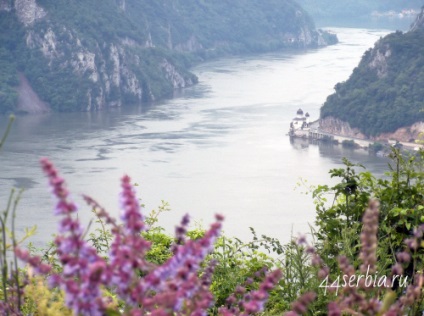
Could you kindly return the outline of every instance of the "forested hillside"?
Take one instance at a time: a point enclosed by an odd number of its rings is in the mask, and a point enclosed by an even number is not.
[[[423,11],[409,32],[403,33],[398,31],[383,38],[377,42],[374,48],[367,51],[358,66],[347,81],[336,85],[334,94],[330,95],[321,110],[321,118],[332,117],[348,123],[354,128],[359,128],[366,136],[373,136],[388,132],[393,132],[400,127],[411,126],[414,122],[424,121],[424,44]]]
[[[66,111],[100,109],[106,107],[150,101],[169,95],[176,89],[194,84],[198,79],[187,70],[196,62],[228,54],[253,53],[288,48],[300,48],[324,46],[337,40],[334,36],[316,30],[313,22],[306,12],[293,0],[231,1],[227,0],[213,1],[181,0],[102,0],[80,1],[50,0],[0,0],[0,85],[0,113],[12,111],[28,111],[28,106],[16,90],[19,85],[19,78],[26,79],[42,101],[55,110]]]

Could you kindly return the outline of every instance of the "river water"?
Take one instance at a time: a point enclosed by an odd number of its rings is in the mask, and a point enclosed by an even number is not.
[[[87,224],[92,215],[79,196],[83,193],[93,196],[114,215],[119,216],[119,179],[124,174],[131,175],[147,212],[158,206],[163,199],[170,204],[172,211],[161,216],[160,223],[171,232],[184,213],[189,213],[196,225],[207,226],[216,212],[225,215],[224,231],[228,235],[234,235],[245,239],[249,237],[249,226],[261,233],[288,241],[292,233],[309,231],[308,224],[314,222],[315,212],[311,196],[302,194],[308,190],[304,186],[296,187],[300,179],[306,180],[308,185],[331,183],[328,174],[329,169],[341,166],[342,156],[363,164],[371,171],[381,175],[387,166],[387,161],[370,155],[365,151],[344,149],[338,146],[315,145],[299,142],[292,143],[286,135],[291,120],[299,108],[310,113],[313,120],[318,117],[320,107],[337,82],[346,80],[364,52],[389,31],[346,28],[334,28],[340,39],[340,44],[321,49],[298,52],[282,52],[249,57],[223,59],[203,64],[192,70],[200,77],[200,83],[179,93],[175,98],[149,106],[124,108],[96,113],[55,113],[44,115],[18,117],[5,147],[0,156],[0,210],[5,207],[9,188],[13,186],[26,188],[18,210],[18,230],[36,224],[39,232],[31,240],[39,246],[50,239],[57,227],[57,219],[52,215],[53,203],[46,181],[39,167],[39,157],[48,156],[61,171],[74,198],[80,206],[79,217]],[[0,127],[5,127],[6,117],[0,117]]]

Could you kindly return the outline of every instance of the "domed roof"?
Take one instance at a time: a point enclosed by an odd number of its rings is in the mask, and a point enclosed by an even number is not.
[[[309,113],[307,112],[306,111],[305,117],[310,117]]]
[[[303,115],[303,110],[299,108],[297,112],[297,115]]]

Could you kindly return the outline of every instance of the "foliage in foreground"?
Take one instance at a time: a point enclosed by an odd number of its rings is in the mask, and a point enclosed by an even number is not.
[[[414,235],[405,241],[406,249],[396,255],[397,262],[391,269],[390,274],[376,278],[378,271],[377,263],[378,259],[377,251],[378,247],[377,235],[379,224],[379,202],[371,201],[362,219],[363,224],[360,236],[360,246],[358,256],[360,265],[357,269],[346,256],[339,255],[337,259],[339,268],[343,275],[343,279],[330,280],[330,270],[314,247],[307,246],[307,251],[312,255],[312,264],[319,268],[318,276],[324,280],[322,284],[326,290],[336,293],[336,297],[328,303],[327,310],[328,315],[417,315],[421,315],[422,309],[418,303],[422,300],[422,289],[424,282],[424,277],[421,271],[414,275],[411,284],[398,282],[404,272],[404,266],[415,261],[410,253],[415,253],[423,242],[424,224],[414,230]],[[308,312],[308,307],[316,297],[316,293],[308,292],[300,297],[292,306],[292,311],[288,312],[285,316],[294,316]],[[402,287],[401,293],[398,297],[395,291],[396,287]],[[306,240],[301,240],[301,244],[306,244]]]
[[[246,244],[236,238],[219,237],[222,217],[217,215],[217,221],[207,230],[188,231],[188,216],[184,217],[173,238],[166,235],[161,228],[156,226],[158,215],[169,208],[165,204],[146,218],[140,213],[140,206],[128,177],[122,179],[122,225],[116,221],[90,197],[84,198],[93,209],[101,226],[95,233],[87,234],[78,221],[76,206],[68,198],[68,191],[53,165],[45,158],[41,162],[57,200],[55,214],[60,216],[60,230],[51,247],[40,258],[19,247],[14,228],[14,216],[19,195],[12,193],[5,211],[0,214],[0,312],[5,315],[202,315],[210,314],[231,315],[249,315],[264,311],[266,315],[282,314],[295,315],[421,315],[423,308],[423,232],[424,174],[421,169],[424,155],[406,157],[398,151],[393,151],[392,170],[385,179],[376,179],[368,172],[357,172],[358,167],[345,159],[345,168],[330,170],[331,177],[342,178],[334,187],[319,186],[312,191],[317,204],[317,226],[320,230],[314,233],[315,245],[310,247],[302,237],[298,243],[283,245],[277,240],[266,236],[259,236],[252,228],[253,240]],[[23,270],[18,268],[17,257],[31,266]],[[281,259],[264,254],[264,250],[283,256]],[[330,193],[334,198],[330,205],[325,199]],[[7,255],[7,250],[15,249],[13,256]],[[10,219],[12,228],[6,229]],[[375,196],[381,201],[370,201]],[[28,231],[26,238],[34,232]]]
[[[15,247],[15,255],[30,265],[36,274],[48,275],[48,286],[64,291],[65,305],[77,315],[100,315],[109,314],[142,315],[146,314],[159,315],[184,314],[202,315],[213,305],[213,296],[210,290],[213,272],[216,265],[214,260],[209,261],[207,265],[201,265],[213,249],[214,243],[219,235],[223,218],[218,215],[215,223],[197,239],[185,239],[189,218],[185,216],[176,231],[176,242],[172,245],[170,258],[161,264],[155,264],[146,260],[146,255],[151,248],[151,244],[143,235],[147,228],[131,183],[128,176],[122,178],[122,225],[118,225],[92,198],[85,197],[86,202],[95,210],[98,217],[111,227],[112,238],[107,259],[101,256],[96,249],[85,240],[85,233],[75,215],[77,209],[75,204],[68,199],[68,192],[64,185],[64,181],[58,174],[55,168],[47,159],[42,159],[42,165],[57,200],[55,214],[61,217],[59,232],[54,241],[59,266],[53,269],[51,265],[44,263],[40,257],[33,256],[26,250]],[[219,314],[250,314],[262,311],[269,292],[278,282],[281,276],[280,269],[262,275],[262,281],[256,290],[247,291],[245,287],[239,286],[219,310]],[[0,305],[0,310],[5,314],[21,314],[23,304],[23,285],[15,265],[11,280],[4,279],[3,291],[4,299]],[[30,299],[43,307],[43,284],[39,285],[41,289]],[[59,299],[62,293],[57,292]]]

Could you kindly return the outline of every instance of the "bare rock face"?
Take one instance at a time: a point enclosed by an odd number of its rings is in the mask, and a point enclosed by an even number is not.
[[[388,70],[388,65],[387,60],[391,55],[391,51],[389,46],[385,44],[385,46],[379,48],[372,51],[371,61],[368,65],[370,69],[374,69],[376,71],[378,78],[383,78],[387,76]]]
[[[375,140],[380,141],[387,140],[391,139],[400,141],[401,142],[413,142],[418,139],[422,139],[423,138],[424,128],[424,122],[418,122],[411,125],[413,126],[407,127],[403,127],[396,130],[395,132],[391,133],[384,133],[374,138]]]
[[[172,84],[174,88],[174,89],[183,88],[189,85],[193,85],[193,82],[189,81],[187,82],[170,62],[165,59],[164,60],[161,65],[162,68],[165,73],[165,75],[167,78]]]
[[[17,110],[21,112],[32,114],[44,113],[49,111],[50,109],[48,105],[40,99],[36,92],[32,88],[27,79],[23,74],[19,74],[19,79],[20,83],[17,90],[18,94],[18,101]]]
[[[99,79],[99,76],[96,64],[95,63],[96,54],[86,50],[81,50],[74,53],[73,59],[71,63],[75,71],[79,74],[90,73],[89,78],[93,83],[97,83]]]
[[[302,27],[301,32],[298,38],[298,41],[302,43],[303,45],[307,46],[311,45],[313,39],[312,36],[311,32],[308,28],[304,27]]]
[[[24,24],[25,26],[29,26],[33,24],[36,20],[39,20],[45,17],[47,14],[45,10],[37,4],[35,0],[15,0],[15,7],[16,13],[20,22]]]
[[[340,120],[340,119],[332,117],[327,117],[323,119],[320,119],[320,129],[327,133],[339,135],[341,136],[357,138],[362,139],[367,139],[367,137],[356,128],[352,128],[349,123]]]
[[[51,67],[54,61],[63,67],[71,66],[76,76],[87,78],[94,84],[86,90],[86,104],[81,105],[82,109],[89,110],[98,110],[108,106],[122,106],[122,94],[132,95],[134,100],[141,102],[144,96],[141,82],[132,69],[129,62],[134,65],[140,64],[140,57],[129,52],[126,48],[137,46],[142,47],[147,46],[152,47],[151,39],[144,45],[129,39],[121,39],[119,43],[110,43],[107,49],[98,44],[96,49],[89,49],[83,45],[75,32],[64,27],[50,27],[45,30],[36,30],[30,26],[38,20],[46,16],[46,12],[33,0],[16,0],[15,7],[19,20],[27,27],[26,38],[26,43],[29,48],[41,51]],[[19,93],[23,96],[19,103],[19,109],[25,112],[32,113],[42,111],[44,107],[35,92],[31,89],[27,80],[23,77],[23,83]],[[187,86],[188,82],[177,72],[174,66],[169,63],[165,68],[169,79],[175,87]],[[4,10],[12,10],[7,6],[9,1],[1,0],[0,7]],[[28,101],[30,97],[34,97],[35,103],[34,107],[30,107]],[[119,1],[120,9],[125,9],[125,1]],[[153,94],[149,93],[150,97],[154,98]]]
[[[415,140],[424,138],[424,122],[419,122],[415,123],[411,126],[407,127],[402,127],[391,133],[383,133],[377,136],[373,137],[367,137],[361,133],[359,129],[355,128],[351,128],[350,124],[333,117],[327,117],[320,120],[320,128],[325,132],[333,134],[347,137],[351,137],[361,139],[367,139],[375,141],[379,141],[396,140],[402,142],[409,142],[413,143]]]
[[[424,30],[424,6],[422,10],[420,13],[417,17],[413,24],[411,26],[410,31]]]
[[[204,48],[197,40],[195,36],[194,38],[193,34],[186,42],[175,45],[173,49],[180,52],[194,52],[202,50]]]

